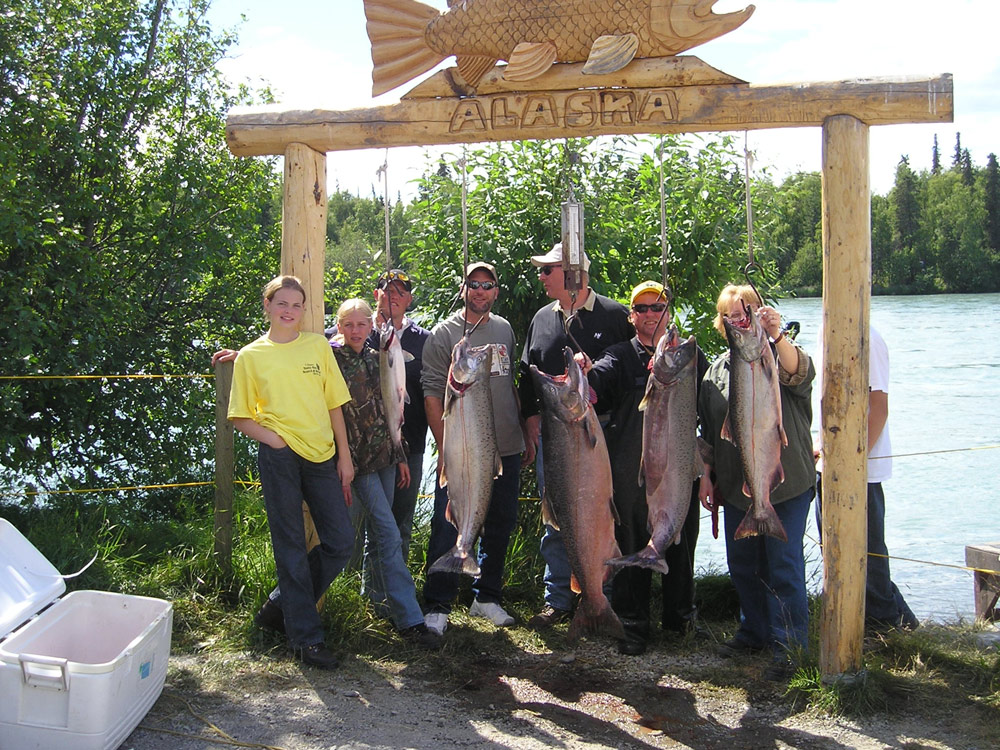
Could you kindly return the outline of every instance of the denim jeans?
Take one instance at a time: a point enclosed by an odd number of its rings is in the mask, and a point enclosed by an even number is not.
[[[366,538],[363,566],[364,592],[372,602],[379,614],[391,616],[397,628],[401,630],[423,622],[423,614],[417,602],[414,582],[402,556],[402,545],[391,506],[397,468],[393,464],[379,471],[355,477],[352,486],[354,501],[350,510],[355,527],[363,530]]]
[[[392,510],[401,539],[403,557],[404,561],[408,561],[410,544],[412,536],[413,520],[417,499],[423,478],[423,465],[424,453],[411,453],[407,458],[411,480],[409,486],[403,488],[395,487],[393,497]]]
[[[546,524],[540,543],[540,552],[546,564],[543,579],[545,589],[544,600],[550,606],[559,610],[568,611],[572,609],[575,597],[571,589],[571,568],[561,531]],[[537,484],[540,497],[544,497],[544,478],[542,454],[542,440],[540,435],[536,457],[536,470]]]
[[[299,456],[287,447],[277,450],[260,443],[257,459],[276,566],[278,587],[270,597],[282,608],[288,642],[295,648],[324,642],[324,630],[315,604],[348,561],[353,545],[353,532],[343,495],[335,457],[321,463],[314,463]],[[319,544],[306,553],[302,502],[308,506],[319,538]]]
[[[724,503],[724,515],[727,556],[730,575],[738,595],[741,612],[741,624],[735,638],[754,647],[772,647],[777,655],[790,648],[808,648],[808,600],[806,591],[803,540],[810,504],[816,491],[811,487],[798,496],[775,505],[775,510],[786,531],[788,543],[769,536],[755,536],[734,540],[734,533],[747,512],[729,503]]]
[[[901,625],[915,626],[918,620],[891,579],[887,546],[885,542],[885,498],[881,483],[867,483],[867,551],[865,602],[865,622],[897,627]],[[819,496],[816,507],[816,519],[817,525],[822,535],[822,505]]]
[[[478,561],[481,573],[472,586],[476,599],[481,602],[501,603],[507,546],[517,520],[520,461],[520,454],[502,457],[502,474],[494,479],[490,504],[480,535]],[[435,491],[435,503],[427,555],[428,568],[441,556],[447,553],[457,542],[457,529],[445,516],[448,500],[447,489],[437,485]],[[434,572],[427,575],[424,590],[425,609],[429,613],[449,613],[459,588],[460,574]]]

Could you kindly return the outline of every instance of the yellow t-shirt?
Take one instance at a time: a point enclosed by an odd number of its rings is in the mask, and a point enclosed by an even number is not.
[[[293,342],[275,344],[266,334],[241,349],[235,362],[228,418],[249,418],[279,434],[294,452],[307,460],[318,463],[329,459],[337,452],[328,411],[350,401],[350,394],[328,342],[321,334],[301,333]]]

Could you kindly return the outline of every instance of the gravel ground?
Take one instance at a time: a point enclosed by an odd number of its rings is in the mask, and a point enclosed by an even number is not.
[[[986,734],[976,706],[931,716],[924,706],[860,721],[835,718],[805,708],[785,695],[785,685],[762,680],[763,663],[760,659],[721,660],[711,648],[657,644],[643,657],[620,656],[610,641],[585,642],[569,651],[558,637],[529,652],[512,646],[508,632],[460,634],[439,653],[409,652],[406,660],[347,658],[339,671],[326,672],[298,665],[278,650],[272,655],[249,654],[221,657],[208,653],[172,657],[164,693],[122,747],[129,750],[191,750],[232,746],[309,750],[333,748],[582,748],[679,748],[844,750],[988,750],[1000,746],[996,738]]]

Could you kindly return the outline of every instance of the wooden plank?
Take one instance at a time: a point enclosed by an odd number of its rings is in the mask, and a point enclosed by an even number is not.
[[[610,134],[673,133],[821,126],[828,117],[847,114],[869,125],[936,122],[950,122],[953,118],[952,76],[947,74],[934,78],[881,79],[760,86],[744,84],[527,90],[474,96],[410,99],[389,106],[341,111],[314,110],[234,112],[228,117],[226,132],[230,150],[239,157],[283,153],[290,143],[302,143],[320,152],[386,147],[574,137]]]
[[[861,668],[867,552],[867,426],[870,286],[871,274],[869,154],[869,126],[852,116],[835,116],[824,123],[822,152],[823,328],[822,443],[823,447],[822,524],[824,570],[819,667],[825,677],[857,671]]]
[[[215,454],[214,535],[214,560],[221,572],[227,576],[232,572],[233,521],[232,516],[234,489],[234,426],[228,418],[228,411],[233,373],[233,361],[218,363],[215,368],[215,417],[216,421]]]
[[[1000,612],[997,608],[997,604],[1000,599],[1000,542],[966,546],[965,555],[966,565],[971,568],[975,568],[974,577],[975,613],[977,619],[992,621],[1000,619]]]

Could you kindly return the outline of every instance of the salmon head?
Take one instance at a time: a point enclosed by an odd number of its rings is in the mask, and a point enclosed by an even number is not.
[[[448,378],[448,384],[450,388],[460,393],[464,391],[475,383],[489,378],[492,364],[492,348],[488,345],[474,347],[470,345],[467,338],[463,337],[452,349],[452,358]]]
[[[695,337],[691,336],[685,340],[681,339],[676,325],[672,324],[667,332],[659,341],[653,358],[650,363],[650,370],[657,381],[666,384],[675,382],[684,370],[696,356],[697,348]]]
[[[741,320],[734,320],[724,315],[723,320],[731,353],[731,358],[736,356],[748,362],[753,362],[760,358],[767,343],[767,336],[760,322],[756,311],[742,302],[745,315]]]
[[[575,360],[571,349],[567,346],[563,351],[566,364],[566,371],[563,375],[551,376],[542,372],[532,364],[530,370],[540,393],[543,406],[551,415],[560,421],[568,423],[579,421],[585,417],[590,406],[590,386],[581,369]]]

